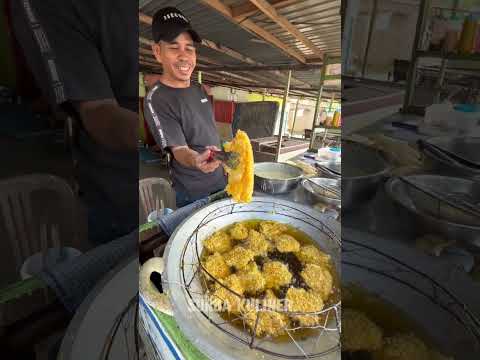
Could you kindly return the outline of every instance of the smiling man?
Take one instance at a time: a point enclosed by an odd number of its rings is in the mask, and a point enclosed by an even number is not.
[[[218,149],[220,139],[215,125],[212,107],[206,93],[202,87],[191,83],[191,76],[196,65],[196,44],[201,42],[199,35],[194,31],[186,17],[177,9],[170,7],[159,10],[154,16],[152,23],[152,33],[154,41],[152,49],[157,61],[162,64],[163,72],[159,79],[147,95],[145,103],[145,115],[151,131],[158,145],[171,154],[170,173],[176,193],[177,208],[225,188],[226,178],[219,161],[209,161],[210,149]]]

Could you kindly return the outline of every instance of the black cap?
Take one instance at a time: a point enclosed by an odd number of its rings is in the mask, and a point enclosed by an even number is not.
[[[177,36],[183,32],[188,32],[191,36],[194,42],[200,43],[202,38],[193,30],[188,19],[177,9],[173,7],[166,7],[157,11],[153,17],[152,24],[152,34],[154,42],[157,43],[161,40],[166,41],[173,41]]]

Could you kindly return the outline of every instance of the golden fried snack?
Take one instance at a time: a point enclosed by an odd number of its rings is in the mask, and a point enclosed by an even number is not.
[[[288,289],[286,296],[286,302],[288,310],[292,312],[315,312],[320,311],[324,308],[324,304],[321,298],[315,294],[302,288],[294,288],[292,287]],[[315,314],[310,315],[293,315],[292,318],[296,320],[303,326],[314,326],[318,324],[319,320],[319,316]]]
[[[305,282],[312,290],[312,292],[319,294],[323,301],[327,300],[333,289],[333,279],[331,274],[328,268],[313,264],[307,264],[300,274],[305,281]]]
[[[263,291],[265,287],[265,280],[261,272],[258,268],[255,262],[252,261],[243,269],[238,272],[237,274],[241,282],[245,292],[253,294]]]
[[[268,289],[276,289],[281,286],[288,285],[291,281],[292,275],[285,264],[281,262],[275,261],[271,261],[263,264],[263,275],[265,279],[265,287]]]
[[[231,250],[223,255],[227,264],[227,265],[235,267],[238,270],[245,268],[249,262],[253,260],[255,254],[250,250],[244,247],[240,246],[236,246]]]
[[[373,359],[378,360],[430,360],[430,353],[428,348],[419,338],[412,334],[398,334],[384,339],[383,347],[373,353]]]
[[[212,276],[217,279],[222,279],[230,275],[230,268],[226,263],[224,257],[220,253],[216,252],[214,254],[206,257],[202,262],[202,264],[206,271]]]
[[[221,281],[225,286],[225,287],[219,284],[215,284],[213,293],[210,296],[210,302],[214,308],[218,311],[225,311],[236,314],[242,310],[244,302],[243,297],[244,290],[241,282],[237,275],[233,274]],[[233,290],[236,294],[232,293]],[[237,294],[241,296],[237,296]]]
[[[226,232],[222,231],[217,231],[212,235],[204,241],[204,246],[209,252],[213,253],[217,252],[222,254],[232,249],[232,242],[230,236]]]
[[[242,223],[236,223],[230,230],[229,232],[231,237],[236,240],[244,240],[248,237],[249,233],[249,229]]]
[[[225,165],[224,167],[228,175],[228,183],[226,189],[227,193],[237,202],[250,202],[253,194],[254,180],[254,160],[252,147],[248,136],[243,130],[238,130],[232,141],[224,144],[224,150],[227,152],[235,152],[239,154],[239,164],[234,168],[230,168]]]
[[[350,352],[359,351],[367,351],[372,352],[378,350],[382,347],[383,335],[383,330],[367,317],[364,313],[351,309],[344,309],[342,313],[342,331],[341,335],[342,351]]]
[[[267,289],[265,292],[265,296],[264,297],[261,301],[262,306],[266,309],[280,311],[285,311],[289,310],[284,306],[284,300],[279,299],[271,289]]]
[[[269,239],[273,237],[277,236],[284,232],[288,230],[287,226],[283,224],[273,221],[263,221],[259,223],[259,231]]]
[[[293,236],[286,234],[281,234],[274,238],[274,240],[273,240],[278,251],[283,252],[298,252],[300,249],[300,244]]]
[[[251,329],[252,334],[254,330],[257,336],[273,336],[273,337],[285,334],[285,328],[288,324],[289,321],[287,316],[283,314],[273,311],[267,311],[263,310],[259,311],[253,306],[246,306],[244,311],[242,313],[243,321],[244,319],[246,325]],[[258,318],[258,324],[257,321],[257,316]]]
[[[326,265],[330,263],[330,256],[323,252],[313,245],[301,246],[300,250],[296,254],[297,258],[304,264],[310,263],[315,264],[322,266]]]
[[[266,239],[264,235],[254,229],[250,229],[246,242],[245,246],[253,252],[255,256],[260,255],[264,255],[271,249],[273,245]]]

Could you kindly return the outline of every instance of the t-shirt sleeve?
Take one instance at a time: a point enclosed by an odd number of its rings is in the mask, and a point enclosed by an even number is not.
[[[14,32],[23,49],[28,62],[41,88],[52,104],[57,105],[67,101],[82,101],[108,99],[114,98],[109,75],[102,58],[102,51],[99,46],[98,32],[102,30],[92,23],[89,14],[83,14],[73,7],[71,2],[50,0],[34,1],[13,1],[12,12],[12,19],[14,23]]]
[[[183,146],[187,144],[180,121],[178,112],[175,111],[175,105],[170,101],[161,98],[154,87],[147,95],[145,99],[144,108],[145,118],[150,130],[158,145],[160,145],[163,149],[174,146]]]

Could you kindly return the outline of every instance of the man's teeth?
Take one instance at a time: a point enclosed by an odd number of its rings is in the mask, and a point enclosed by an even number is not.
[[[190,67],[188,66],[181,66],[177,67],[180,71],[188,71]]]

